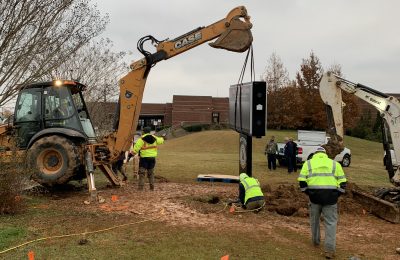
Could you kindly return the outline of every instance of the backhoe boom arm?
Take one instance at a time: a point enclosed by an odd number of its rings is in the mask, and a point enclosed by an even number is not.
[[[343,104],[341,92],[342,90],[354,95],[370,104],[378,110],[390,132],[395,153],[394,154],[397,165],[397,169],[393,173],[393,169],[389,169],[389,176],[391,180],[396,186],[400,186],[400,169],[399,165],[400,159],[400,103],[396,98],[385,94],[361,84],[351,82],[330,72],[326,72],[323,76],[320,83],[320,94],[323,101],[329,108],[333,117],[333,120],[327,119],[335,124],[331,128],[336,130],[336,134],[343,138]],[[389,157],[390,155],[390,151],[386,151]]]
[[[243,52],[251,46],[252,41],[251,26],[250,19],[244,6],[239,6],[230,11],[225,18],[208,26],[198,28],[172,40],[159,41],[152,36],[146,36],[139,40],[138,45],[138,49],[145,57],[130,65],[131,71],[120,80],[119,113],[119,119],[117,123],[115,131],[102,140],[110,152],[110,161],[114,161],[122,151],[128,151],[135,133],[140,112],[146,80],[152,66],[154,66],[157,62],[171,58],[199,45],[219,37],[216,41],[209,45],[215,48],[220,48],[236,52]],[[156,47],[156,53],[151,53],[143,49],[144,42],[151,40]]]

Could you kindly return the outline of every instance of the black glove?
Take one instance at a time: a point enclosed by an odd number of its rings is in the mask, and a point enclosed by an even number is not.
[[[301,190],[307,194],[307,189],[306,189],[308,186],[306,181],[299,181],[299,185]]]
[[[127,162],[129,162],[129,161],[133,156],[133,154],[129,153],[127,158]]]

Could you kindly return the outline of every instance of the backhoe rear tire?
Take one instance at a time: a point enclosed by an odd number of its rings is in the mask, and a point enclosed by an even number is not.
[[[59,184],[64,184],[71,180],[81,165],[79,153],[77,146],[71,141],[64,137],[56,135],[44,137],[35,142],[29,150],[27,159],[30,167],[33,170],[32,179],[43,185],[48,186]]]

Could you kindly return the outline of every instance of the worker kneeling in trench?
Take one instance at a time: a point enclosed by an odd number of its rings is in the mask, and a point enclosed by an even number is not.
[[[264,206],[265,202],[263,193],[261,189],[260,184],[258,180],[252,177],[250,177],[245,173],[241,173],[239,177],[240,182],[239,185],[239,200],[245,209],[248,210],[260,209]]]

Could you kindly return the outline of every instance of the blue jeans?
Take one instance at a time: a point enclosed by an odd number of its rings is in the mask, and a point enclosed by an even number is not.
[[[319,224],[321,212],[324,218],[325,234],[325,244],[324,242],[325,251],[334,253],[336,249],[336,232],[338,217],[337,208],[337,204],[331,205],[321,205],[310,202],[309,206],[310,216],[310,220],[312,237],[312,241],[314,245],[320,245],[320,222]]]

